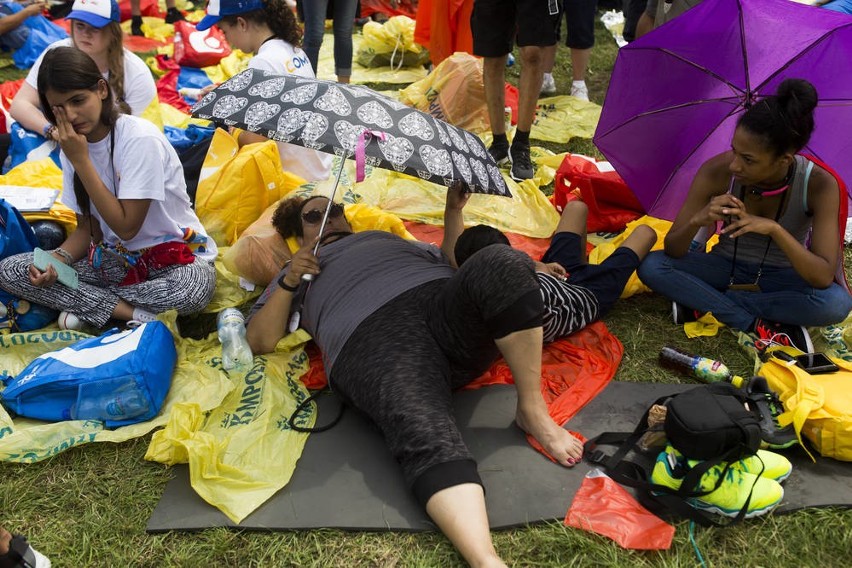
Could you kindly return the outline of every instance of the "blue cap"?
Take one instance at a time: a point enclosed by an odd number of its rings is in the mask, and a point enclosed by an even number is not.
[[[202,31],[207,29],[218,23],[223,16],[229,16],[242,14],[264,8],[264,0],[209,0],[206,10],[206,16],[196,25],[196,29]]]
[[[79,20],[84,22],[95,28],[101,28],[112,22],[120,22],[120,12],[117,0],[75,0],[71,11],[66,18],[74,20]]]

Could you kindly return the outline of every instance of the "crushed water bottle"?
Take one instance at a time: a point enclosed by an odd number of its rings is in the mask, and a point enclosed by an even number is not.
[[[227,308],[219,313],[217,320],[218,336],[222,346],[222,362],[224,370],[234,370],[244,373],[251,368],[253,360],[253,354],[246,338],[245,319],[242,313],[237,308]]]
[[[147,414],[151,405],[148,397],[140,389],[135,380],[131,378],[117,388],[113,389],[92,385],[88,393],[84,384],[77,404],[71,406],[70,413],[72,419],[79,420],[119,421],[132,419]]]

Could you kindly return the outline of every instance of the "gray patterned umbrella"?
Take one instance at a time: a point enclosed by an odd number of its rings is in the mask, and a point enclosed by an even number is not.
[[[477,136],[378,93],[366,87],[288,75],[277,75],[254,69],[247,69],[220,85],[197,102],[192,109],[192,116],[246,129],[274,140],[297,144],[324,152],[351,157],[355,155],[358,138],[366,131],[383,133],[366,144],[364,160],[370,165],[406,173],[447,186],[462,180],[473,192],[512,196],[497,165]]]

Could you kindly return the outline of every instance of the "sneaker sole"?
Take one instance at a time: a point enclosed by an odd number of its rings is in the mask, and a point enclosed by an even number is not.
[[[686,500],[690,505],[697,509],[708,512],[731,518],[735,517],[739,514],[740,510],[730,510],[724,509],[716,505],[710,504],[693,498]],[[783,488],[782,494],[778,501],[772,504],[762,508],[749,511],[743,517],[749,519],[769,513],[780,505],[783,499]]]

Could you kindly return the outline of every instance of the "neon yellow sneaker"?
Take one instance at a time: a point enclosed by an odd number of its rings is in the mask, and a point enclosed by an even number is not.
[[[776,453],[764,450],[758,450],[757,454],[732,463],[731,467],[747,473],[774,480],[779,483],[787,479],[792,471],[792,463],[785,457]],[[697,462],[697,460],[689,460],[689,465],[694,466]],[[724,465],[719,465],[720,470],[724,468]]]
[[[736,517],[751,492],[751,498],[744,518],[752,518],[769,512],[779,505],[785,492],[778,482],[767,477],[761,477],[731,466],[725,474],[725,479],[718,489],[706,495],[685,499],[689,504],[698,509],[730,517]],[[651,477],[653,483],[678,490],[686,473],[698,462],[686,459],[670,445],[658,455]],[[724,465],[717,465],[706,472],[701,478],[696,491],[706,491],[713,488],[724,469]]]

